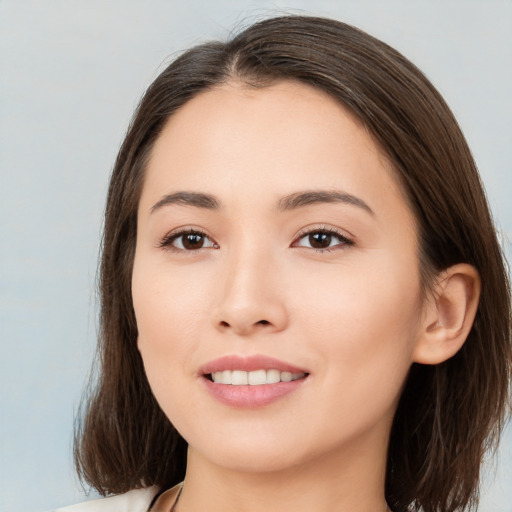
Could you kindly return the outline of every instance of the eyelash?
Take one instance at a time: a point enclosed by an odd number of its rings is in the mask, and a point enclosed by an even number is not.
[[[341,248],[354,245],[354,241],[350,239],[345,235],[333,228],[327,227],[323,227],[319,228],[306,228],[300,231],[292,245],[294,247],[296,243],[304,238],[313,234],[323,234],[337,238],[339,241],[339,243],[332,247],[323,248],[319,248],[309,247],[319,253],[330,252],[341,249]],[[303,246],[297,246],[301,247],[308,248]]]
[[[205,233],[197,229],[191,228],[185,228],[168,234],[163,237],[159,242],[158,247],[174,252],[181,253],[191,253],[196,252],[203,247],[194,250],[190,250],[178,248],[173,246],[173,242],[186,235],[198,235],[203,237],[211,241],[210,237]],[[212,244],[218,248],[218,245],[213,241]]]
[[[313,234],[323,234],[337,238],[341,242],[332,247],[320,248],[308,247],[316,252],[322,253],[331,252],[337,250],[341,247],[354,245],[354,241],[350,239],[337,230],[332,228],[323,227],[319,228],[307,229],[301,230],[292,244],[292,247],[298,247],[309,248],[305,246],[297,246],[296,243],[304,238]],[[213,247],[202,247],[190,250],[174,247],[173,242],[186,235],[198,235],[210,240],[214,248],[218,248],[218,245],[205,233],[199,230],[191,228],[188,228],[166,234],[159,242],[158,247],[178,253],[192,253],[204,248],[211,248]]]

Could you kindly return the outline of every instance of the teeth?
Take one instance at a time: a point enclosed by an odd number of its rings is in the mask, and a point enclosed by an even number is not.
[[[250,372],[247,373],[248,379],[248,384],[253,385],[262,385],[267,383],[266,371],[264,370],[259,370]],[[242,372],[240,373],[244,373],[246,372]]]
[[[266,371],[266,379],[267,383],[277,383],[281,381],[280,374],[281,376],[281,372],[278,370],[271,369]]]
[[[292,374],[289,372],[282,372],[280,377],[282,382],[290,382],[292,379]]]
[[[281,372],[275,369],[263,370],[264,369],[249,372],[238,370],[226,370],[212,373],[211,375],[213,382],[221,384],[238,385],[256,385],[273,384],[281,382],[288,382],[305,377],[305,373],[301,372],[302,373]]]
[[[248,383],[248,376],[247,372],[243,371],[235,370],[236,371],[232,371],[231,380],[231,384],[234,385],[247,385]]]

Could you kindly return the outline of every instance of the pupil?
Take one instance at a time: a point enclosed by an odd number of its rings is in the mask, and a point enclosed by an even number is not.
[[[187,235],[184,238],[183,246],[188,249],[195,249],[200,248],[203,246],[204,240],[203,236],[200,234],[196,234],[192,233]]]
[[[325,248],[330,246],[332,236],[330,234],[326,233],[314,233],[309,235],[309,241],[312,247],[317,248]]]

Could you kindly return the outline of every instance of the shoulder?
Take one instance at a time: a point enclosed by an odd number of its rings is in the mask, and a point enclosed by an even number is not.
[[[158,490],[155,486],[150,488],[132,490],[124,494],[101,499],[88,501],[67,507],[57,509],[52,512],[147,512],[150,505]]]

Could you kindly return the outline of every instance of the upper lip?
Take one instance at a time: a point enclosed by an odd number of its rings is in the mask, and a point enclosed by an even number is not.
[[[263,355],[242,356],[236,355],[229,355],[210,361],[200,368],[200,374],[205,375],[216,372],[228,370],[239,370],[248,372],[262,369],[267,370],[274,369],[282,372],[299,373],[308,373],[306,370],[275,358]]]

